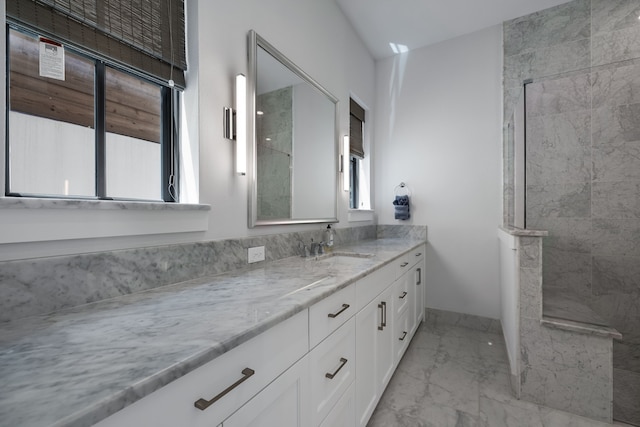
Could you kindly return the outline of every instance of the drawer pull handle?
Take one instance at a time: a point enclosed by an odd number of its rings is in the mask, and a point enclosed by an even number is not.
[[[410,264],[407,262],[405,262],[401,264],[401,267],[405,267]]]
[[[422,253],[420,252],[414,255],[417,257],[418,257],[422,255]]]
[[[421,285],[422,281],[422,269],[418,267],[416,271],[418,275],[418,281],[417,279],[416,285]]]
[[[386,303],[387,302],[383,301],[381,303],[383,307],[383,320],[382,324],[383,328],[387,326],[387,310]]]
[[[381,310],[380,319],[380,325],[378,326],[378,330],[380,330],[380,331],[384,329],[384,325],[383,321],[384,317],[384,311],[382,303],[381,303],[377,305],[379,306],[377,307]]]
[[[233,384],[214,397],[210,400],[206,400],[201,398],[194,403],[195,407],[203,411],[230,392],[235,388],[245,381],[250,377],[255,374],[254,369],[246,368],[242,370],[243,377],[238,380]]]
[[[328,314],[329,319],[330,318],[334,318],[341,314],[343,312],[351,306],[348,304],[342,304],[342,308],[337,312]]]
[[[399,299],[404,299],[406,297],[407,293],[405,290],[402,294],[402,295],[399,296]]]
[[[401,338],[398,339],[401,341],[402,341],[406,338],[407,334],[407,332],[405,331],[403,331],[403,334]]]
[[[343,367],[344,367],[348,360],[345,358],[340,358],[340,366],[332,373],[327,373],[326,372],[325,377],[329,379],[333,379]]]

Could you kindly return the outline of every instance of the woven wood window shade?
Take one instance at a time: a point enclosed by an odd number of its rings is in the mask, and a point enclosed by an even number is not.
[[[184,72],[186,68],[184,0],[9,0],[6,5],[6,14],[9,21],[26,27],[40,34],[77,46],[106,59],[141,72],[165,83],[172,79],[177,87],[185,88]]]
[[[352,99],[350,99],[350,154],[362,158],[365,156],[363,142],[363,124],[365,121],[365,110]]]

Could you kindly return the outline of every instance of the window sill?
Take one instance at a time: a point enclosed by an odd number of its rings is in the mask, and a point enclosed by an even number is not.
[[[0,209],[80,209],[103,210],[154,210],[177,211],[210,211],[210,205],[198,204],[188,204],[157,202],[135,201],[130,201],[71,199],[41,198],[13,197],[0,197]]]
[[[374,210],[356,209],[348,209],[348,222],[357,222],[372,221],[374,220],[375,212]]]
[[[4,219],[0,224],[0,244],[79,239],[207,231],[208,227],[208,215],[210,205],[151,202],[57,199],[6,197],[0,199],[0,210]]]

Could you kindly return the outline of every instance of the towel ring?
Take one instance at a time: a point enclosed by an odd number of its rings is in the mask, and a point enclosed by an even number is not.
[[[400,196],[404,195],[411,196],[411,191],[407,185],[403,182],[402,182],[394,188],[394,193],[396,196]],[[403,194],[399,194],[403,192],[405,193]]]

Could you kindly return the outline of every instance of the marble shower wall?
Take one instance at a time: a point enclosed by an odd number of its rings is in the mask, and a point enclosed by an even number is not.
[[[257,96],[257,110],[264,112],[256,119],[257,149],[257,209],[258,217],[262,219],[291,218],[291,197],[292,193],[291,178],[291,157],[293,145],[293,88],[290,86]]]
[[[589,306],[623,334],[623,341],[614,341],[614,418],[640,425],[640,310],[640,22],[638,18],[640,0],[576,0],[562,5],[504,23],[504,83],[505,129],[525,79],[534,79],[527,89],[527,227],[549,230],[549,237],[544,240],[544,290],[546,296],[562,294]],[[505,137],[505,204],[504,219],[507,224],[513,220],[508,207],[512,205],[510,168],[514,166],[508,139]]]

